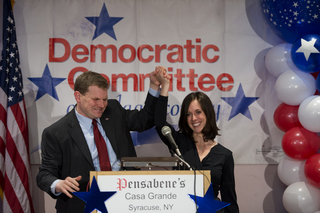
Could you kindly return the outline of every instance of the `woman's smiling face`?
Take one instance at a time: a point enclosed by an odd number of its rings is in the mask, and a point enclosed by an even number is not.
[[[198,101],[199,100],[193,100],[190,104],[188,109],[187,118],[188,123],[189,127],[193,130],[194,134],[203,134],[201,133],[206,124],[206,116],[201,107]]]

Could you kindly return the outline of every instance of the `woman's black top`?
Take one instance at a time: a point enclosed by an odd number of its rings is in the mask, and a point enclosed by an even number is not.
[[[211,170],[211,181],[213,188],[215,197],[217,197],[220,191],[221,201],[226,202],[232,204],[223,210],[228,213],[238,213],[239,209],[237,203],[237,198],[235,190],[234,167],[234,163],[233,156],[231,151],[220,144],[215,145],[217,146],[212,147],[208,155],[201,161],[198,154],[196,146],[192,139],[187,135],[177,131],[168,123],[166,122],[167,108],[168,97],[160,96],[157,103],[155,117],[155,121],[156,129],[160,137],[165,144],[170,148],[170,144],[166,137],[163,136],[161,132],[162,127],[166,125],[170,127],[172,132],[172,135],[185,161],[192,167],[198,170]]]

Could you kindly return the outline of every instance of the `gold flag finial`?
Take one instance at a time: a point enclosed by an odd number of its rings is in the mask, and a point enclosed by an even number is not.
[[[15,3],[15,0],[11,0],[11,1],[12,11]]]

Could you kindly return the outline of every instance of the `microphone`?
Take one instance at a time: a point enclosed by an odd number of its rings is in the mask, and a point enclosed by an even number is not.
[[[175,150],[175,154],[176,152],[177,154],[180,158],[183,158],[179,149],[172,136],[170,127],[166,126],[163,126],[161,130],[162,134],[168,139],[171,145],[171,149]]]

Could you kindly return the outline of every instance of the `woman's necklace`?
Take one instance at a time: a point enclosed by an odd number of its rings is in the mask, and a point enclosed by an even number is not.
[[[205,146],[201,147],[202,146],[197,146],[198,149],[201,150],[204,148],[205,150]]]
[[[198,149],[202,151],[203,147],[205,149],[206,145],[206,144],[202,147],[198,146],[197,147]],[[211,147],[215,146],[217,144],[214,140],[213,142],[213,145]]]
[[[196,141],[195,140],[196,146],[198,149],[199,150],[203,150],[201,149],[205,148],[205,144],[202,148],[202,146],[200,146],[200,144]],[[198,144],[198,145],[197,146],[197,144]]]

